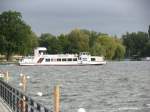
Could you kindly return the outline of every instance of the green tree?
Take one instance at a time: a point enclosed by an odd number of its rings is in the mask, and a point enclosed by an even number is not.
[[[33,53],[33,49],[37,47],[38,46],[39,46],[38,38],[36,34],[33,32],[30,34],[29,45],[28,43],[29,49],[28,47],[29,51],[28,53],[31,53],[29,54]]]
[[[120,60],[124,58],[125,50],[125,46],[121,45],[123,44],[117,43],[115,44],[117,44],[115,52],[115,56],[114,54],[113,59],[117,59]]]
[[[99,35],[97,42],[102,45],[100,46],[103,46],[103,56],[104,56],[108,59],[112,59],[115,54],[116,46],[115,39],[107,35],[102,35],[100,37]]]
[[[150,39],[146,44],[144,48],[143,55],[143,57],[150,57]]]
[[[48,48],[51,43],[50,42],[53,37],[55,37],[55,36],[49,33],[45,33],[41,34],[41,35],[39,39],[39,44],[41,47],[45,47]]]
[[[98,37],[98,36],[97,32],[91,31],[89,37],[89,47],[93,47],[96,43],[96,41]]]
[[[136,32],[138,33],[132,32],[134,33],[127,33],[124,35],[123,35],[122,39],[123,37],[123,43],[126,47],[126,55],[127,57],[131,57],[135,56],[135,55],[140,57],[144,55],[143,54],[144,48],[149,39],[148,36],[148,34],[144,32]]]
[[[71,32],[68,36],[68,39],[70,43],[69,48],[70,52],[73,53],[78,53],[84,51],[89,51],[89,36],[87,35],[79,29],[76,29],[72,31]]]
[[[41,35],[39,40],[40,46],[45,47],[47,48],[47,52],[51,54],[53,54],[62,53],[62,49],[61,44],[57,38],[53,35],[48,33],[43,34]]]
[[[32,47],[34,47],[38,44],[37,43],[36,37],[31,30],[30,26],[25,23],[22,19],[21,13],[14,11],[8,11],[0,14],[0,44],[1,48],[0,49],[0,53],[6,55],[6,59],[9,60],[10,60],[12,55],[15,54],[23,54],[21,55],[28,54],[30,52],[31,52]]]
[[[103,47],[100,43],[96,42],[90,49],[90,53],[95,56],[104,56],[105,52],[104,45]]]
[[[68,36],[63,34],[61,34],[61,35],[57,37],[60,44],[62,48],[62,53],[69,53],[69,48],[68,50],[70,43],[68,39]]]
[[[59,41],[56,37],[52,37],[54,38],[50,38],[52,39],[48,42],[50,43],[48,48],[48,52],[52,54],[55,54],[62,53],[62,47]]]

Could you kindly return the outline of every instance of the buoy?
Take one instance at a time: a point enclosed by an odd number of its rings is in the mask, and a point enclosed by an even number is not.
[[[77,112],[85,112],[87,111],[83,108],[79,108]]]
[[[37,92],[38,97],[39,96],[42,96],[44,94],[41,92]]]

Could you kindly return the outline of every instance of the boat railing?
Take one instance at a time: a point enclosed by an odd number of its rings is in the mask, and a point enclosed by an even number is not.
[[[32,99],[32,98],[21,92],[7,83],[2,80],[0,80],[0,95],[1,99],[5,102],[12,111],[12,112],[53,112],[41,104],[39,103],[38,103]],[[22,108],[21,108],[19,103],[24,97],[25,99],[25,110],[23,111]]]
[[[34,56],[24,56],[24,59],[34,59]]]
[[[88,52],[81,52],[79,53],[80,57],[82,55],[87,55],[87,56],[91,54]]]

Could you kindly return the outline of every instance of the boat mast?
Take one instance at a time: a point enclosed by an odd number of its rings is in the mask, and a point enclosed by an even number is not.
[[[148,36],[150,39],[150,24],[149,27],[148,32]]]

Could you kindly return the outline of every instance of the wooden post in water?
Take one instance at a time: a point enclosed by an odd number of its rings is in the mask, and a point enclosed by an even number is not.
[[[22,89],[23,87],[23,92],[25,93],[27,89],[27,79],[26,75],[23,75],[22,80],[23,80],[23,84]]]
[[[21,72],[20,77],[20,86],[24,85],[23,84],[23,74]]]
[[[4,72],[4,79],[8,84],[9,76],[8,71]]]
[[[23,96],[23,105],[22,103],[23,110],[22,108],[23,112],[26,112],[26,98],[27,97]]]
[[[60,112],[60,86],[58,85],[57,84],[54,88],[54,112]]]
[[[7,70],[6,72],[6,82],[8,83],[9,78],[9,74]]]
[[[27,76],[21,73],[20,76],[20,82],[22,89],[24,93],[27,91]],[[21,98],[22,102],[22,106],[20,107],[22,107],[22,111],[25,112],[26,112],[26,97],[24,95],[22,99]]]
[[[27,88],[27,76],[21,73],[20,76],[20,85],[22,88],[23,92],[26,92]]]
[[[27,76],[25,75],[24,74],[22,78],[23,84],[22,88],[23,86],[23,92],[26,93],[27,91]],[[23,112],[26,112],[26,98],[27,97],[23,96]]]

